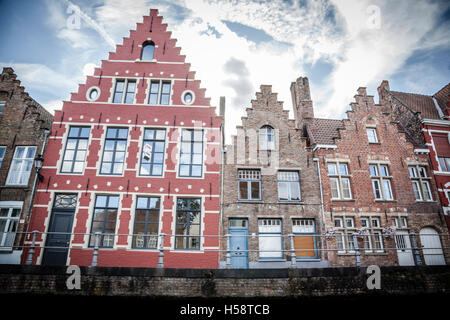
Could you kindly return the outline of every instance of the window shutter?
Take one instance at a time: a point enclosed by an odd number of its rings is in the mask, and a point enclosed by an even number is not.
[[[447,135],[443,134],[433,134],[433,139],[436,150],[439,157],[450,157],[450,148],[449,139]]]

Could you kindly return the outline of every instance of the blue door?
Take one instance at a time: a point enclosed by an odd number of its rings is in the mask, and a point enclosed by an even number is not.
[[[229,229],[230,237],[231,264],[233,268],[241,269],[248,268],[248,232],[247,219],[230,219]]]

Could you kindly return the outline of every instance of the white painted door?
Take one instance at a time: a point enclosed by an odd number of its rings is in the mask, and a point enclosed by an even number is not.
[[[423,228],[420,232],[420,239],[422,246],[423,253],[426,266],[427,265],[446,265],[444,257],[440,239],[437,231],[432,228]]]
[[[414,262],[412,249],[409,235],[407,231],[397,231],[395,234],[395,239],[397,250],[399,265],[402,266],[414,266],[415,264]]]

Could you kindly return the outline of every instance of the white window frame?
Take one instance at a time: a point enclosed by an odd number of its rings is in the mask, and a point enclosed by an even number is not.
[[[394,201],[394,197],[392,187],[392,182],[391,184],[392,177],[389,172],[389,168],[387,164],[381,164],[369,163],[369,171],[372,184],[374,199],[380,201]],[[375,175],[372,175],[371,168],[375,168]],[[377,189],[379,191],[380,197],[377,197]],[[386,174],[383,173],[384,170]],[[375,187],[378,185],[378,188]],[[387,186],[387,191],[386,189]]]
[[[330,180],[330,184],[331,196],[332,200],[352,200],[351,180],[350,182],[351,175],[348,172],[348,163],[342,162],[336,161],[338,162],[328,162],[328,175]],[[344,180],[348,181],[348,192],[349,196],[347,197],[344,196]],[[337,186],[336,192],[337,190],[337,198],[333,194],[332,180],[333,182],[334,180]],[[346,167],[345,173],[341,173],[341,165]],[[334,166],[334,173],[330,172],[330,166]]]
[[[355,224],[355,220],[353,216],[343,216],[339,217],[334,217],[334,221],[336,230],[337,230],[336,235],[336,246],[338,253],[354,253],[355,251],[353,239],[353,236],[356,232]],[[339,221],[340,226],[336,226],[336,221]],[[341,248],[339,248],[339,244],[341,244]],[[350,223],[348,226],[348,221]]]
[[[282,227],[283,223],[281,218],[258,218],[258,232],[259,238],[258,242],[260,253],[259,251],[259,259],[264,260],[279,259],[283,259],[283,240]],[[279,240],[279,250],[267,251],[263,248],[267,244],[278,244]],[[260,231],[263,229],[267,229],[268,230]],[[266,251],[262,253],[261,251]]]
[[[427,170],[426,166],[418,165],[409,165],[408,167],[409,175],[411,180],[413,191],[414,196],[416,201],[420,201],[429,202],[433,201],[433,198],[430,183],[431,178],[427,174]]]
[[[34,166],[34,159],[36,155],[37,146],[16,146],[13,158],[10,165],[8,175],[6,182],[6,185],[26,186],[28,185],[31,172]],[[31,158],[21,157],[23,158],[16,158],[17,154],[18,148],[25,148],[23,153],[26,157],[29,149],[34,149],[33,154]],[[15,162],[20,162],[20,168],[18,171],[13,171],[14,166]],[[30,163],[30,170],[23,170],[24,166],[26,166],[26,163]],[[15,178],[14,177],[15,172],[19,175],[19,179]],[[27,181],[23,183],[14,183],[21,180]],[[13,181],[11,180],[16,179]],[[24,177],[21,176],[24,175]]]
[[[281,170],[277,172],[277,179],[278,197],[278,201],[283,202],[301,202],[301,195],[300,176],[299,172],[294,170],[290,171],[286,170]],[[280,196],[280,184],[285,184],[287,189],[287,199],[281,199]],[[292,184],[294,184],[298,186],[298,199],[293,199],[294,193],[293,195]],[[290,178],[281,178],[280,180],[280,174],[284,174],[282,173],[296,174],[296,179]]]
[[[381,218],[372,216],[370,217],[361,217],[361,225],[363,225],[362,221],[366,221],[366,225],[364,228],[370,233],[365,235],[364,236],[364,248],[365,252],[370,253],[374,252],[379,253],[384,252],[384,247],[382,234],[381,223]],[[375,245],[379,242],[379,248]]]
[[[173,84],[171,80],[153,79],[149,79],[149,81],[146,104],[150,105],[166,106],[171,105],[171,100],[173,88]],[[170,86],[168,103],[166,104],[162,104],[161,101],[163,93],[162,91],[163,85],[168,83]],[[158,85],[158,90],[156,99],[157,99],[156,103],[150,103],[151,94],[151,89],[152,83],[156,83],[157,81]]]
[[[375,127],[366,127],[366,133],[368,138],[368,142],[371,143],[379,143],[378,137],[377,135],[377,131]]]
[[[268,125],[263,125],[259,130],[259,149],[262,150],[275,150],[275,130],[272,126]],[[271,141],[269,141],[269,137],[271,137]]]
[[[23,202],[19,201],[0,201],[0,209],[8,209],[8,215],[5,217],[0,217],[0,220],[7,220],[3,230],[0,230],[0,250],[11,250],[14,245],[15,239],[17,233],[17,229],[19,224],[22,211]],[[11,245],[6,246],[5,243],[8,239],[7,232],[15,234],[10,241]],[[4,231],[10,229],[12,221],[16,221],[15,231]],[[14,209],[19,210],[17,217],[12,217],[12,213]]]
[[[114,83],[113,92],[112,94],[111,103],[116,104],[134,104],[136,100],[136,97],[138,85],[138,80],[134,78],[117,78]],[[129,81],[130,82],[134,82],[135,84],[135,89],[133,93],[133,102],[129,103],[125,101],[128,90]],[[121,101],[119,102],[115,102],[114,99],[116,94],[117,84],[117,83],[123,81],[124,83],[124,87],[122,93]]]

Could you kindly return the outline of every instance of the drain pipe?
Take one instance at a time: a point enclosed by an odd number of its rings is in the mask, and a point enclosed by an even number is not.
[[[27,226],[27,232],[28,230],[29,222],[31,217],[32,205],[34,201],[35,192],[39,175],[38,171],[37,173],[36,171],[35,175],[30,198],[28,203],[27,210],[26,222]],[[44,139],[40,154],[41,155],[43,156],[44,154],[48,138],[50,134],[50,130],[46,129],[44,131]]]
[[[317,165],[318,178],[319,182],[320,198],[321,210],[322,224],[322,228],[324,231],[323,233],[326,233],[327,231],[324,208],[323,193],[321,179],[321,174],[320,167],[319,158],[313,158],[313,161],[315,161]],[[322,234],[320,238],[321,238],[321,245],[323,249],[324,247],[323,234]],[[327,261],[328,259],[328,251],[326,250],[324,255],[326,259]],[[326,249],[328,249],[328,242],[326,239]]]
[[[223,216],[223,199],[224,177],[224,161],[226,153],[225,146],[225,97],[221,95],[220,100],[220,115],[222,119],[221,130],[220,129],[221,138],[220,136],[221,141],[220,145],[221,151],[221,159],[220,182],[220,187],[219,208],[219,229],[218,235],[219,245],[219,249],[221,249],[223,228],[222,218]],[[221,255],[221,251],[219,251],[218,258],[218,266],[220,266]],[[228,242],[228,237],[227,240]]]

